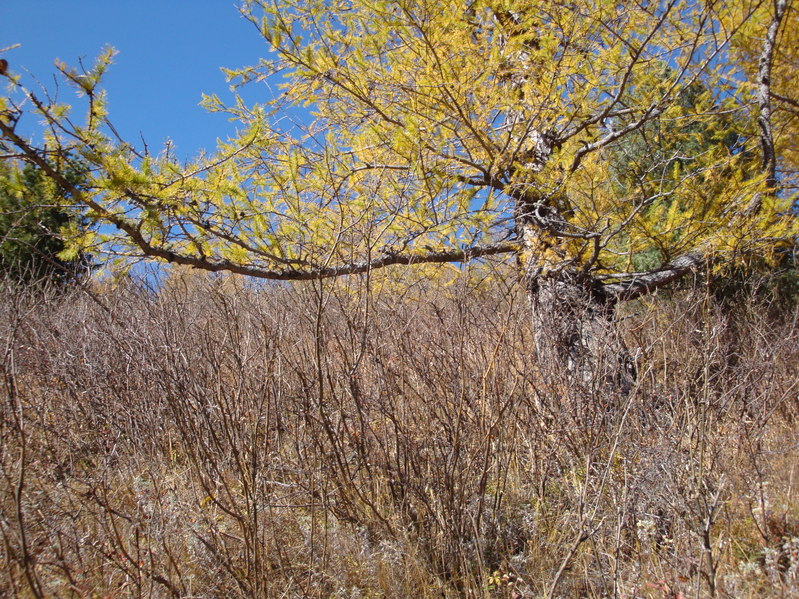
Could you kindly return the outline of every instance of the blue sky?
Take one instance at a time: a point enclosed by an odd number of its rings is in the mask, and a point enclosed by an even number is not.
[[[108,95],[111,120],[124,139],[138,141],[142,135],[152,151],[157,152],[168,137],[175,143],[178,155],[186,158],[194,155],[202,148],[213,150],[217,138],[224,138],[235,130],[235,123],[230,123],[224,115],[208,113],[198,106],[202,93],[217,93],[224,99],[232,97],[220,67],[234,68],[255,63],[267,53],[267,47],[253,25],[241,17],[233,0],[4,0],[0,20],[0,47],[21,45],[3,54],[16,74],[29,72],[49,88],[53,89],[54,59],[60,59],[76,67],[81,57],[88,67],[106,44],[115,47],[119,53],[105,80]],[[34,130],[35,120],[28,116],[22,130]],[[256,99],[261,90],[248,89],[247,98]],[[61,100],[72,101],[67,90]],[[29,86],[32,80],[26,76],[24,80]]]

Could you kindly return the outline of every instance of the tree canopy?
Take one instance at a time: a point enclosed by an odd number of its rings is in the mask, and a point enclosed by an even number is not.
[[[11,90],[0,102],[3,149],[36,164],[89,210],[89,217],[113,227],[76,232],[71,241],[77,248],[100,243],[114,252],[269,279],[304,280],[363,272],[394,264],[455,262],[504,253],[518,253],[531,281],[573,274],[613,301],[639,295],[678,278],[708,259],[727,264],[751,255],[766,256],[795,244],[797,225],[792,206],[798,160],[793,138],[799,101],[795,98],[797,13],[788,0],[696,3],[675,0],[627,4],[607,1],[533,2],[478,0],[471,2],[308,0],[291,3],[249,0],[240,9],[266,41],[266,57],[253,66],[225,71],[233,85],[260,85],[265,97],[257,106],[206,95],[203,105],[236,119],[236,132],[213,153],[183,164],[167,149],[152,155],[117,137],[110,122],[101,80],[115,53],[107,48],[90,70],[77,70],[59,63],[60,74],[83,96],[84,102],[72,108],[23,88],[10,68]],[[72,187],[50,157],[74,154],[89,165],[89,181],[83,189]],[[46,119],[46,142],[40,147],[16,133],[15,125],[27,110]]]

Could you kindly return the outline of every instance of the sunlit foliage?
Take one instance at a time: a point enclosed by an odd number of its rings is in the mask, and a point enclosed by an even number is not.
[[[108,119],[101,78],[114,56],[109,48],[86,73],[60,64],[62,74],[86,100],[82,123],[68,106],[41,99],[17,86],[2,104],[5,139],[36,163],[43,154],[13,132],[20,111],[33,110],[47,119],[47,151],[80,155],[92,168],[92,182],[80,195],[92,217],[115,226],[104,240],[117,254],[137,254],[214,271],[226,270],[270,279],[309,279],[362,272],[394,264],[457,262],[493,254],[519,252],[533,277],[573,270],[595,278],[616,295],[630,294],[630,278],[711,257],[723,264],[755,253],[763,257],[796,243],[789,168],[782,168],[777,188],[756,158],[761,140],[757,122],[765,113],[750,84],[773,15],[765,4],[666,2],[632,4],[601,2],[546,3],[491,0],[464,2],[306,1],[287,3],[248,1],[240,8],[267,42],[265,57],[255,66],[225,71],[234,86],[247,84],[263,90],[263,101],[256,105],[205,96],[207,109],[229,113],[236,130],[215,152],[185,165],[167,148],[155,156],[118,139]],[[796,12],[789,6],[774,53],[776,91],[787,95],[791,89]],[[796,163],[789,133],[796,113],[784,110],[773,116],[780,166]],[[780,100],[782,108],[792,109],[791,98]]]

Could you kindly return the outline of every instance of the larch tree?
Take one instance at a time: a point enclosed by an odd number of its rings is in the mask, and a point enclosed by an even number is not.
[[[10,91],[0,106],[4,150],[34,163],[65,187],[67,183],[51,156],[77,156],[91,166],[91,184],[70,194],[98,221],[111,226],[74,237],[75,246],[95,245],[173,263],[273,280],[310,280],[362,273],[392,265],[457,262],[515,253],[529,292],[539,354],[559,360],[582,377],[596,376],[601,361],[622,379],[630,365],[613,326],[614,305],[660,288],[707,264],[724,264],[751,254],[769,255],[795,242],[796,225],[780,164],[794,160],[795,149],[783,136],[795,122],[796,99],[779,79],[792,77],[784,44],[795,37],[796,12],[789,2],[660,0],[651,2],[478,0],[457,2],[421,0],[249,0],[240,9],[266,41],[269,55],[253,67],[225,71],[235,85],[262,85],[265,101],[251,107],[239,97],[228,106],[214,95],[203,98],[208,110],[226,112],[238,121],[237,131],[212,154],[183,165],[167,149],[157,156],[141,152],[117,137],[109,121],[100,81],[114,54],[107,49],[91,70],[78,71],[60,63],[61,75],[85,97],[86,117],[78,124],[68,108],[24,90],[10,70]],[[45,144],[37,147],[14,130],[24,111],[34,111],[47,122]]]

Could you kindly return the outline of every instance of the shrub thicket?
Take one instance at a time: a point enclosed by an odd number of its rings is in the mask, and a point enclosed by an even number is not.
[[[145,597],[784,597],[799,594],[799,506],[796,495],[799,323],[795,312],[776,317],[770,307],[752,303],[731,318],[704,290],[639,302],[622,322],[638,362],[638,383],[627,392],[571,378],[564,365],[536,361],[526,298],[518,289],[483,288],[465,277],[446,286],[364,292],[355,281],[287,287],[247,288],[230,279],[171,278],[157,293],[128,284],[99,291],[99,303],[80,293],[52,299],[7,289],[2,296],[0,324],[3,376],[0,468],[0,597]]]

